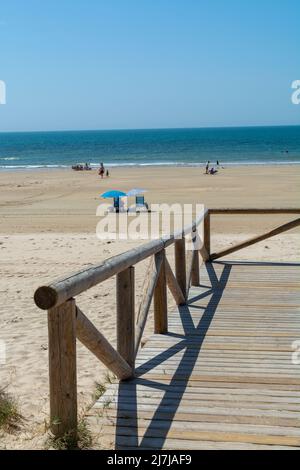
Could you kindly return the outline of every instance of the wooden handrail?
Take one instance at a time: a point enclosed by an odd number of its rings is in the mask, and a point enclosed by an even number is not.
[[[214,214],[300,214],[300,209],[298,208],[210,208],[209,213],[213,215]]]
[[[238,244],[216,253],[211,254],[210,259],[214,260],[227,255],[235,252],[243,248],[245,248],[264,240],[272,237],[278,234],[285,232],[294,228],[300,225],[300,217],[288,223],[284,224],[261,235],[256,236]]]
[[[185,303],[185,297],[177,284],[185,279],[181,276],[179,264],[177,268],[177,280],[174,276],[166,259],[165,248],[173,244],[180,244],[182,252],[179,256],[185,258],[185,249],[184,236],[195,231],[206,213],[202,214],[189,226],[171,235],[150,242],[104,261],[100,264],[76,273],[37,289],[34,295],[35,305],[44,310],[48,310],[49,348],[50,404],[50,427],[55,436],[61,436],[68,432],[77,435],[77,394],[76,371],[76,337],[110,370],[122,381],[134,376],[136,355],[141,341],[152,299],[154,299],[154,331],[158,334],[168,333],[167,300],[167,277],[170,283],[171,272],[175,280],[171,289],[180,303]],[[117,351],[111,345],[76,305],[75,296],[113,276],[116,275],[117,287]],[[135,292],[134,265],[148,257],[154,257],[148,285],[139,310],[137,321],[135,321]],[[193,268],[194,282],[199,274],[195,272],[196,262]]]
[[[160,239],[155,240],[136,248],[134,248],[124,253],[117,255],[106,260],[100,264],[76,273],[55,282],[47,286],[41,286],[35,291],[34,299],[37,306],[42,309],[47,310],[63,303],[68,299],[77,295],[102,282],[160,251],[164,248],[164,242]]]
[[[186,235],[192,232],[200,223],[205,215],[201,214],[191,225],[171,235],[152,241],[123,253],[110,258],[99,264],[73,274],[48,285],[39,287],[34,294],[34,299],[37,306],[43,310],[47,310],[55,307],[63,303],[67,300],[77,295],[119,273],[171,245],[178,239],[182,239]]]

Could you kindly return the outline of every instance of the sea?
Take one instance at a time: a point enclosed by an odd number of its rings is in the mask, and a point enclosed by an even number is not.
[[[208,160],[213,164],[218,160],[222,165],[285,164],[300,164],[300,126],[281,126],[276,127],[195,128],[175,129],[67,131],[35,132],[0,132],[0,170],[15,170],[49,168],[67,168],[77,163],[88,163],[93,167],[98,167],[101,161],[106,167],[125,166],[203,166]]]

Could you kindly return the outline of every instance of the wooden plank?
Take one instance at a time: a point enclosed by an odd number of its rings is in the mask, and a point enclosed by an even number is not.
[[[198,403],[199,404],[211,406],[211,405],[215,406],[215,403],[238,400],[252,405],[258,403],[274,403],[278,405],[283,404],[287,404],[300,405],[299,397],[262,395],[255,396],[252,394],[245,394],[238,393],[238,390],[231,392],[223,390],[216,394],[215,390],[208,392],[202,392],[200,387],[200,391],[196,392],[185,392],[180,403],[182,405],[191,406],[191,408]],[[180,394],[178,390],[174,390],[172,386],[172,390],[165,392],[155,390],[150,392],[145,390],[138,389],[135,396],[130,395],[130,391],[122,388],[120,394],[123,403],[135,403],[136,397],[140,398],[139,403],[151,404],[154,403],[159,404],[160,401],[167,396],[169,401],[176,400]],[[109,398],[118,400],[118,397],[112,389],[111,392],[106,392],[104,402]],[[300,407],[294,407],[298,409],[298,418],[300,418]]]
[[[250,384],[262,384],[291,385],[295,385],[300,386],[300,380],[291,375],[289,378],[285,377],[280,377],[277,375],[266,377],[265,374],[257,375],[254,374],[250,376],[249,374],[221,374],[217,373],[203,374],[192,374],[193,381],[202,382],[208,381],[223,382],[235,382],[239,383],[242,382]],[[148,372],[147,377],[148,375],[149,380],[160,380],[165,378],[171,380],[174,374],[170,373],[162,373]],[[191,375],[189,373],[179,372],[181,373],[176,372],[176,380],[187,381]]]
[[[113,410],[136,412],[138,415],[140,411],[150,411],[156,415],[161,412],[167,412],[171,413],[175,411],[179,413],[209,413],[213,410],[217,413],[227,409],[227,414],[234,413],[238,406],[240,414],[247,415],[252,412],[257,416],[259,416],[268,412],[279,417],[281,413],[285,414],[289,413],[299,416],[299,408],[295,405],[287,403],[287,404],[278,403],[277,405],[273,403],[266,403],[260,402],[256,403],[240,400],[237,405],[233,400],[223,401],[200,402],[178,403],[178,399],[170,400],[163,399],[158,402],[156,401],[150,400],[143,403],[142,399],[138,398],[138,403],[131,403],[119,399],[117,403],[108,397],[107,401],[102,403],[94,407],[102,410],[103,408]]]
[[[229,383],[227,387],[223,384],[215,385],[204,383],[203,385],[199,384],[193,385],[172,385],[172,389],[167,393],[180,393],[185,392],[185,394],[198,396],[207,394],[208,396],[213,397],[219,394],[222,396],[225,394],[229,396],[234,395],[252,397],[253,400],[270,397],[274,398],[278,397],[287,399],[292,398],[300,399],[300,391],[295,390],[269,389],[268,387],[260,388],[256,388],[253,386],[250,388],[242,388],[236,385],[231,387]],[[140,392],[146,395],[160,394],[163,395],[167,392],[167,387],[161,388],[157,388],[143,383],[139,383],[137,378],[135,385],[136,393]],[[121,387],[124,393],[128,392],[129,394],[132,389],[133,383],[122,383],[120,388],[118,384],[113,384],[108,387],[105,396],[112,395],[117,396]],[[103,397],[100,397],[97,403],[101,402]]]
[[[287,438],[291,438],[295,444],[300,446],[300,429],[294,426],[286,426],[270,425],[259,423],[259,425],[250,423],[243,423],[242,420],[237,419],[232,422],[229,419],[221,421],[222,429],[220,429],[220,423],[213,421],[204,421],[200,420],[197,422],[188,418],[187,420],[175,420],[171,431],[181,432],[187,437],[188,433],[197,432],[221,433],[224,434],[236,433],[243,434],[246,436],[265,436],[279,437],[277,439]],[[168,420],[158,419],[152,419],[150,424],[148,419],[141,418],[139,419],[140,423],[139,430],[143,428],[151,428],[154,436],[155,431],[158,431],[157,434],[165,428],[169,428],[169,424]],[[129,417],[118,417],[118,432],[120,432],[120,428],[122,427],[125,433],[130,432],[130,428],[133,429],[136,425],[136,420]],[[104,427],[109,427],[108,421],[110,417],[106,421],[104,418]],[[183,434],[177,436],[180,439],[184,439]]]
[[[58,307],[48,310],[48,334],[49,340],[48,344],[49,358],[49,374],[50,396],[50,427],[53,434],[58,437],[68,433],[75,438],[77,433],[77,391],[76,368],[76,334],[75,330],[76,312],[75,300],[71,299]]]
[[[236,409],[231,406],[229,414],[225,405],[223,408],[215,406],[207,407],[200,407],[195,405],[195,411],[181,405],[180,410],[176,410],[176,414],[172,413],[172,405],[167,410],[167,407],[155,412],[155,420],[165,420],[172,419],[178,421],[205,422],[218,423],[222,426],[222,423],[263,425],[267,426],[298,427],[300,426],[299,412],[298,416],[294,416],[296,413],[288,411],[283,411],[278,415],[275,410],[266,410],[253,407]],[[125,402],[121,409],[109,404],[105,409],[105,414],[110,420],[116,424],[115,420],[119,418],[132,418],[136,415],[136,410],[133,405],[125,407]],[[153,420],[154,406],[150,409],[151,403],[146,407],[139,407],[138,414],[140,419]],[[157,404],[155,408],[157,411]]]
[[[168,438],[163,440],[160,438],[150,438],[144,437],[142,446],[138,446],[138,450],[162,449],[173,450],[248,450],[296,450],[299,448],[290,446],[266,445],[247,443],[229,442],[225,442],[217,441],[219,442],[200,440],[202,441],[189,440],[187,439],[183,440]],[[108,449],[117,446],[117,450],[132,450],[137,449],[133,442],[136,442],[136,438],[131,438],[127,436],[118,436],[116,445],[115,441],[115,437],[111,436],[111,447],[104,447]]]
[[[220,387],[223,388],[235,388],[239,390],[260,390],[264,391],[266,388],[271,391],[280,391],[299,392],[299,386],[292,384],[269,384],[257,383],[248,383],[241,381],[230,382],[229,380],[224,380],[221,382],[217,382],[213,380],[203,380],[201,384],[199,381],[194,380],[192,375],[187,381],[183,382],[172,375],[168,377],[166,376],[162,377],[161,375],[158,379],[152,378],[154,377],[149,378],[149,386],[153,387],[153,384],[156,384],[157,388],[162,387],[166,390],[172,380],[172,387],[174,386],[182,388],[189,387],[200,387],[204,386],[210,388]],[[145,379],[148,384],[147,375],[144,375],[141,379],[137,378],[136,381],[131,384],[132,386],[136,387],[137,381]],[[117,383],[112,385],[117,386]]]
[[[256,426],[257,433],[238,432],[228,431],[224,432],[215,430],[213,431],[201,430],[201,431],[186,429],[175,429],[171,428],[168,432],[168,437],[171,438],[187,440],[205,440],[212,441],[248,443],[257,444],[282,445],[295,446],[300,447],[300,437],[294,436],[263,434],[259,433],[260,427]],[[165,438],[165,429],[157,428],[155,426],[148,428],[147,436],[155,438],[161,437]],[[132,436],[133,430],[129,427],[118,426],[118,434],[117,438],[122,435],[128,437]],[[146,432],[145,428],[140,427],[136,433],[141,440]],[[111,430],[111,426],[103,426],[103,432],[108,435]],[[207,427],[211,423],[204,423]],[[196,424],[200,427],[200,422]]]

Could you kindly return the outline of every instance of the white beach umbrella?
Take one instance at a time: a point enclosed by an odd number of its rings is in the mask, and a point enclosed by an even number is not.
[[[139,188],[136,188],[132,189],[125,194],[129,197],[140,195],[146,192],[147,192],[147,190]]]

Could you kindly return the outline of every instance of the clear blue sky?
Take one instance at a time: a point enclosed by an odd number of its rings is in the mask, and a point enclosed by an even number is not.
[[[5,81],[7,86],[7,104],[0,107],[0,130],[36,130],[189,127],[247,125],[300,124],[300,107],[291,104],[291,82],[300,78],[300,0],[205,0],[11,0],[1,2],[0,17],[0,79]]]

